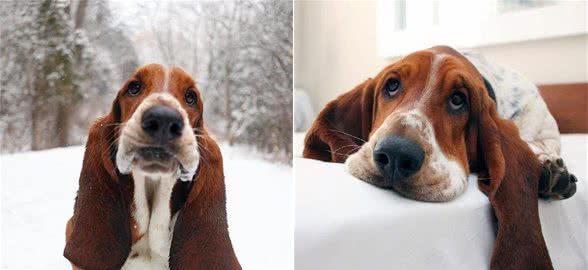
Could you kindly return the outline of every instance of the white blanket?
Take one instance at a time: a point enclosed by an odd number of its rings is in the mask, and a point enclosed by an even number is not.
[[[470,176],[468,190],[454,201],[443,203],[425,203],[404,198],[392,191],[381,189],[358,180],[346,172],[343,164],[328,163],[301,158],[303,134],[295,134],[296,223],[295,228],[295,269],[488,269],[493,247],[494,235],[489,200],[477,188],[475,175]],[[570,171],[578,177],[578,191],[572,198],[562,201],[541,201],[539,206],[543,232],[555,269],[588,269],[588,243],[587,176],[587,135],[564,135],[562,139],[562,155]]]

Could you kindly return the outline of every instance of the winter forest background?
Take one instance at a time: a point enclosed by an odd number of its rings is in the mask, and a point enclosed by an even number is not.
[[[126,79],[138,66],[154,62],[181,67],[195,77],[205,103],[205,123],[217,138],[228,143],[249,145],[257,151],[274,160],[290,162],[292,150],[292,1],[228,1],[224,2],[166,1],[115,1],[67,0],[13,1],[1,0],[0,5],[0,152],[5,153],[53,148],[84,143],[88,128],[95,119],[109,111],[113,98]]]

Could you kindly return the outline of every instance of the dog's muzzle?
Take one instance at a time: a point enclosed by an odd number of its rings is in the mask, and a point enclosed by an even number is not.
[[[183,120],[181,115],[176,109],[166,106],[153,106],[145,111],[141,118],[141,127],[143,131],[147,136],[151,142],[150,146],[139,148],[137,151],[137,159],[141,162],[143,170],[149,172],[165,172],[175,170],[176,163],[172,147],[173,141],[181,137],[183,129]]]
[[[395,181],[403,181],[419,171],[424,161],[425,154],[423,148],[416,142],[406,137],[394,135],[391,135],[383,138],[376,143],[373,153],[373,159],[380,172],[384,177],[386,181],[390,181],[385,185],[390,185]]]

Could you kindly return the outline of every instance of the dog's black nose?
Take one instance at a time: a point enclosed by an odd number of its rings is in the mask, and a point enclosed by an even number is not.
[[[393,181],[405,179],[417,172],[420,168],[424,160],[424,150],[419,144],[405,137],[393,135],[384,138],[377,142],[373,152],[373,157],[377,166],[387,179]]]
[[[147,134],[157,142],[164,144],[178,137],[182,134],[183,126],[183,120],[179,112],[172,108],[165,106],[154,106],[144,112],[141,122],[141,126],[144,131]]]

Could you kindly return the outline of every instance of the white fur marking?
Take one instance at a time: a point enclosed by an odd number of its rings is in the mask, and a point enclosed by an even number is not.
[[[163,89],[161,89],[165,92],[168,92],[169,90],[169,80],[171,76],[170,68],[166,67],[164,67],[164,80]]]
[[[422,106],[432,97],[435,88],[434,86],[440,81],[438,77],[438,72],[441,65],[442,60],[447,57],[447,54],[441,54],[434,54],[430,67],[426,82],[423,91],[423,95],[419,101],[419,105]]]
[[[147,174],[139,170],[133,170],[133,178],[135,182],[135,190],[134,199],[135,207],[133,215],[138,227],[138,231],[144,236],[132,246],[130,255],[122,269],[128,270],[135,269],[144,269],[145,265],[149,265],[149,269],[169,269],[168,263],[173,227],[176,217],[172,219],[171,215],[170,202],[172,190],[178,176],[177,174]],[[151,201],[151,207],[148,206]],[[135,254],[139,255],[133,258]]]

